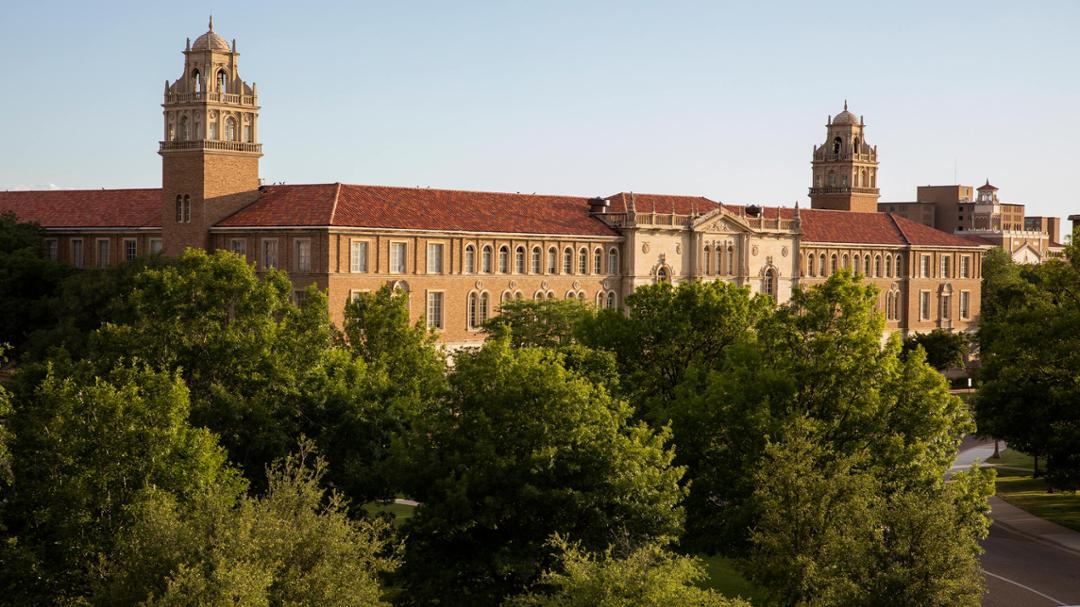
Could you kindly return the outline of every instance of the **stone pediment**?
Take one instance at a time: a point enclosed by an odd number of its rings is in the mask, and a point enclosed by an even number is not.
[[[703,233],[727,234],[738,233],[754,233],[755,231],[744,223],[739,217],[721,208],[717,208],[695,220],[692,226],[693,231]]]

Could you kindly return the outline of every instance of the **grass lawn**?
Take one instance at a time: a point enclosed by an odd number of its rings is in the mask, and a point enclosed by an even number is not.
[[[370,514],[387,513],[393,515],[393,523],[396,528],[413,515],[415,508],[414,506],[407,505],[390,502],[375,501],[364,504],[363,509]]]
[[[1011,504],[1037,516],[1080,532],[1080,495],[1066,492],[1047,493],[1045,479],[1032,479],[1033,457],[1010,449],[1002,451],[1000,460],[987,460],[1000,465],[1026,469],[1027,471],[1011,469],[997,469],[996,491],[997,495]]]
[[[757,607],[767,605],[767,597],[765,592],[743,577],[736,568],[732,560],[718,555],[714,556],[697,555],[705,564],[708,577],[702,584],[703,587],[712,589],[728,597],[741,597]]]

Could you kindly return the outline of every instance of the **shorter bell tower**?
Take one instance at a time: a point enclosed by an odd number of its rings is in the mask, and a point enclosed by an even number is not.
[[[814,147],[812,165],[812,184],[809,191],[812,208],[866,212],[876,212],[879,193],[876,180],[878,164],[876,146],[870,146],[865,139],[865,122],[849,111],[845,100],[843,112],[827,120],[827,138],[825,144]]]
[[[257,128],[259,108],[255,85],[244,82],[238,74],[236,41],[229,43],[214,31],[211,16],[208,31],[191,43],[189,38],[183,53],[185,58],[183,72],[177,80],[165,83],[163,108],[164,130],[158,153],[163,157],[162,195],[162,223],[165,252],[171,256],[179,255],[187,247],[209,248],[209,227],[257,199],[259,184],[259,159],[262,154]]]

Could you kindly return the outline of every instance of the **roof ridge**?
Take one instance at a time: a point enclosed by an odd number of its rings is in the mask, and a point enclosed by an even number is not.
[[[334,226],[334,222],[338,205],[342,185],[341,182],[336,182],[336,186],[333,203],[332,205],[329,224]]]
[[[565,194],[552,194],[530,193],[499,191],[468,189],[440,188],[441,187],[417,187],[371,184],[345,183],[338,183],[346,187],[377,188],[391,190],[414,190],[423,191],[480,194],[535,197],[552,198],[569,198],[587,200],[589,196]]]
[[[886,215],[890,219],[892,223],[898,231],[905,242],[909,246],[913,244],[911,240],[898,221],[897,221],[895,216],[891,212],[887,212]]]

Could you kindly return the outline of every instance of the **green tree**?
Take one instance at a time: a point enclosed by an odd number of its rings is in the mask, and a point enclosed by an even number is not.
[[[562,300],[546,299],[533,301],[527,300],[513,300],[501,303],[498,314],[484,323],[484,330],[492,337],[498,339],[508,339],[511,346],[516,348],[529,347],[559,348],[576,342],[576,337],[581,323],[592,314],[592,307],[576,299]]]
[[[955,332],[945,329],[935,329],[931,332],[912,335],[905,339],[903,343],[903,354],[905,355],[919,347],[923,348],[926,354],[926,360],[931,366],[940,371],[963,366],[965,356],[969,350],[968,337],[964,332]]]
[[[12,459],[9,444],[13,438],[9,427],[10,423],[10,417],[13,412],[10,393],[4,386],[0,384],[0,490],[13,481],[12,470]],[[5,363],[4,348],[0,345],[0,368]],[[0,492],[0,498],[4,493]],[[2,520],[2,514],[0,514],[0,520]]]
[[[645,545],[620,558],[610,549],[598,554],[586,552],[578,545],[557,536],[549,543],[557,552],[558,568],[543,572],[535,591],[510,599],[503,604],[509,607],[663,607],[682,606],[715,607],[749,607],[745,601],[726,598],[712,590],[702,589],[694,585],[706,579],[705,569],[697,559],[675,554],[658,545]]]
[[[450,391],[426,427],[417,428],[420,451],[416,456],[410,494],[423,503],[406,526],[409,539],[403,571],[408,599],[420,605],[438,599],[442,604],[491,605],[529,585],[554,558],[546,540],[556,532],[580,542],[586,550],[602,550],[610,546],[625,552],[647,543],[672,539],[679,533],[682,520],[680,479],[684,470],[670,465],[674,453],[664,446],[670,434],[630,422],[631,409],[601,386],[563,367],[561,355],[548,349],[511,349],[505,341],[494,340],[476,352],[458,354],[450,380]]]
[[[68,267],[44,258],[44,229],[35,223],[19,222],[13,212],[2,212],[0,216],[0,343],[5,343],[19,351],[31,333],[38,329],[51,326],[57,321],[48,304],[70,272]]]
[[[116,367],[103,377],[95,377],[85,368],[55,368],[51,366],[32,394],[16,399],[12,422],[15,438],[12,448],[15,481],[6,497],[4,524],[11,536],[0,551],[2,586],[6,599],[31,605],[48,597],[78,596],[84,592],[90,579],[90,568],[99,555],[110,551],[116,532],[131,520],[128,510],[143,489],[153,486],[172,493],[179,501],[188,501],[214,482],[239,489],[243,480],[227,465],[225,454],[209,431],[188,425],[188,392],[180,378],[135,364]]]
[[[167,492],[150,489],[132,509],[134,522],[121,534],[117,547],[100,568],[102,581],[96,587],[92,603],[104,605],[279,605],[384,606],[379,576],[394,569],[396,561],[385,524],[378,520],[354,521],[347,516],[343,497],[337,493],[327,494],[320,484],[327,468],[324,460],[312,457],[312,443],[303,441],[299,451],[268,467],[268,493],[261,498],[249,497],[226,485],[213,485],[185,506]]]

